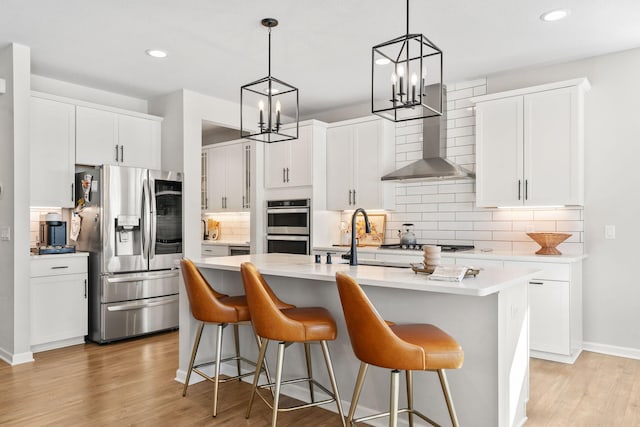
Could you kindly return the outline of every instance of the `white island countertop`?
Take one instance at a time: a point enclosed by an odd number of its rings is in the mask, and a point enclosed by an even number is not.
[[[489,267],[482,269],[476,277],[468,277],[459,282],[452,282],[429,280],[428,275],[415,273],[409,268],[401,268],[363,265],[353,266],[343,263],[325,264],[327,263],[315,264],[313,256],[282,254],[274,253],[270,254],[257,254],[237,256],[204,258],[193,260],[197,267],[231,271],[239,271],[243,262],[252,262],[263,275],[270,275],[295,278],[328,281],[335,281],[335,274],[339,271],[346,272],[362,285],[472,296],[483,296],[490,295],[520,284],[533,277],[538,270],[526,268],[497,268]]]

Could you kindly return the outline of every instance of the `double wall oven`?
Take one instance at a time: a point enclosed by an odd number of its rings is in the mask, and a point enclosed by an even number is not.
[[[310,211],[310,199],[296,199],[294,200],[277,200],[267,201],[267,253],[274,253],[310,254],[310,232],[311,228]]]

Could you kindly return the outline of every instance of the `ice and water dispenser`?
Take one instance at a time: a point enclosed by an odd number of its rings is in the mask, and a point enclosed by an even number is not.
[[[115,256],[141,255],[141,239],[140,216],[125,215],[118,215],[115,220]]]

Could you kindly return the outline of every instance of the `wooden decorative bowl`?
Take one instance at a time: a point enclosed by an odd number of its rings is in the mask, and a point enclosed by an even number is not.
[[[526,234],[542,247],[535,254],[544,255],[561,255],[561,252],[555,247],[570,237],[573,234],[561,233],[528,233]]]

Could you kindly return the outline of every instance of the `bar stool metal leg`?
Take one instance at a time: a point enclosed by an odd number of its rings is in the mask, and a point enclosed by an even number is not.
[[[269,340],[262,338],[261,340],[257,337],[258,342],[260,342],[260,349],[258,359],[256,363],[256,371],[255,371],[253,384],[246,415],[247,420],[250,416],[250,414],[255,395],[257,391],[257,385],[259,377],[259,374],[263,364],[268,343]],[[266,369],[266,362],[265,367]]]
[[[239,333],[239,329],[238,324],[233,324],[234,333],[235,349],[237,369],[237,375],[240,376],[241,374],[241,363],[240,354]],[[242,381],[242,379],[238,377],[238,381]]]
[[[217,324],[216,329],[217,330],[216,337],[216,348],[214,374],[215,375],[214,382],[213,410],[213,417],[216,417],[217,413],[218,394],[219,384],[220,366],[222,347],[223,330],[226,326],[226,324]]]
[[[325,361],[328,373],[333,390],[334,396],[341,421],[343,427],[345,427],[345,420],[340,397],[335,377],[327,342],[323,340],[320,343],[322,348]]]
[[[310,351],[310,343],[306,342],[305,341],[304,346],[304,347],[306,363],[308,378],[310,379],[309,383],[310,401],[313,402],[315,401],[314,396],[313,382],[310,380],[314,377],[313,376],[312,371],[312,367]]]
[[[413,394],[412,375],[412,371],[407,369],[406,374],[406,378],[407,398],[407,402],[409,422],[409,427],[413,427]]]
[[[186,394],[194,364],[197,352],[203,331],[205,323],[204,322],[200,322],[197,330],[192,351],[192,353],[186,378],[183,389],[182,397],[186,396]]]
[[[280,342],[278,345],[276,368],[275,392],[274,397],[272,418],[272,422],[271,426],[276,427],[277,423],[277,419],[280,393],[282,377],[283,364],[284,360],[284,355],[286,346],[286,342]]]
[[[397,427],[398,414],[399,382],[399,371],[395,369],[391,371],[390,392],[390,412],[389,427]]]
[[[458,427],[458,421],[457,417],[451,396],[448,384],[445,373],[443,369],[436,370],[437,371],[443,392],[452,423],[453,427]]]
[[[364,362],[361,362],[356,382],[347,420],[350,426],[355,426],[354,420],[355,413],[359,399],[366,375],[368,364]]]

